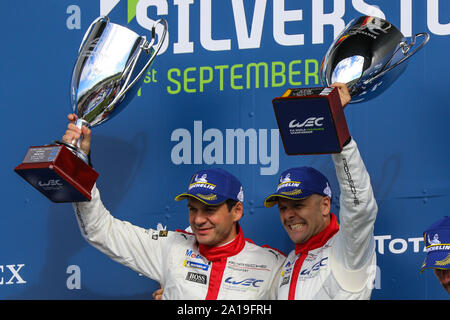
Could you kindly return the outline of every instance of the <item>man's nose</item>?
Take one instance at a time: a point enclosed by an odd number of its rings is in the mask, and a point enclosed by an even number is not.
[[[284,210],[283,215],[283,217],[288,220],[289,219],[293,218],[295,215],[295,211],[293,207],[288,207]]]
[[[196,225],[200,225],[204,224],[207,220],[205,212],[202,210],[198,210],[195,215],[194,218],[194,222]]]

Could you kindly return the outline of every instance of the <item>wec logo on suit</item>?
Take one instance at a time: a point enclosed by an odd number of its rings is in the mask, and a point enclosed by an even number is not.
[[[236,285],[246,286],[259,287],[261,286],[256,284],[259,284],[257,283],[264,282],[264,280],[260,280],[253,278],[248,278],[243,280],[237,281],[238,280],[233,280],[233,277],[228,277],[225,281],[225,283]]]

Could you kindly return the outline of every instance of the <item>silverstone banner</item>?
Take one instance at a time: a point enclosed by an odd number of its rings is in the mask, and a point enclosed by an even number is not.
[[[339,214],[339,190],[331,155],[288,156],[284,151],[271,101],[290,88],[320,87],[320,64],[329,46],[351,20],[362,15],[376,16],[391,22],[408,38],[419,32],[429,32],[430,42],[417,53],[395,83],[374,99],[345,107],[345,115],[350,134],[356,141],[370,176],[378,207],[378,214],[374,229],[377,259],[372,295],[373,300],[412,300],[449,299],[431,270],[418,274],[425,256],[422,231],[450,211],[449,91],[445,80],[450,71],[450,2],[443,0],[81,0],[12,1],[2,1],[2,33],[0,101],[3,119],[0,143],[4,152],[0,160],[1,199],[4,204],[1,216],[0,251],[0,300],[25,299],[151,299],[158,283],[112,260],[91,246],[83,239],[71,203],[51,203],[12,170],[22,161],[29,146],[40,146],[62,137],[67,127],[67,114],[71,112],[70,95],[71,76],[82,38],[92,21],[101,15],[150,39],[153,23],[162,18],[168,22],[168,33],[155,61],[143,76],[143,81],[118,121],[104,123],[93,130],[91,158],[94,169],[99,173],[97,183],[105,205],[115,217],[146,228],[184,229],[189,225],[185,201],[175,202],[174,197],[185,190],[192,172],[209,167],[224,168],[239,177],[244,187],[244,216],[240,222],[246,237],[261,245],[267,244],[288,254],[294,247],[281,224],[277,207],[264,208],[264,198],[276,187],[281,172],[293,166],[312,166],[328,176],[333,192],[332,213]],[[162,29],[156,28],[156,38],[162,37]]]

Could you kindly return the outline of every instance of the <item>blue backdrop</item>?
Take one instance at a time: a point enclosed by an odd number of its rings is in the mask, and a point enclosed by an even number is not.
[[[169,229],[184,228],[188,225],[186,203],[173,201],[174,196],[186,189],[189,177],[196,170],[210,166],[223,167],[238,176],[244,185],[245,215],[241,222],[246,236],[258,244],[269,244],[287,253],[294,247],[279,222],[278,208],[264,209],[263,200],[274,188],[281,172],[291,166],[309,165],[319,169],[329,178],[336,197],[332,211],[338,213],[338,188],[331,156],[287,156],[284,152],[273,111],[272,100],[288,88],[320,86],[318,72],[322,58],[334,38],[350,20],[364,14],[378,15],[396,25],[406,37],[423,31],[431,35],[430,42],[410,60],[405,72],[383,95],[364,103],[349,105],[345,111],[351,134],[357,142],[371,177],[379,209],[375,230],[377,249],[377,273],[372,299],[449,299],[431,271],[418,272],[424,258],[422,233],[431,223],[449,214],[450,192],[449,143],[450,96],[446,81],[450,68],[450,2],[442,0],[301,0],[121,0],[77,0],[2,1],[0,22],[2,27],[0,103],[2,112],[0,174],[3,208],[0,217],[0,299],[150,299],[157,283],[113,261],[87,244],[81,236],[71,204],[53,204],[12,171],[22,160],[29,146],[47,144],[63,135],[67,124],[66,116],[70,111],[70,78],[82,37],[92,20],[102,14],[140,34],[150,36],[149,29],[154,19],[165,18],[169,25],[169,39],[146,76],[138,94],[120,115],[93,130],[92,160],[100,175],[97,182],[105,204],[115,216],[147,228],[155,228],[159,222]]]

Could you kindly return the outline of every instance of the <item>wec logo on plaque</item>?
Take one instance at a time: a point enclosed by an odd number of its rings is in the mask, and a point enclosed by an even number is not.
[[[302,123],[300,124],[296,119],[292,120],[289,124],[289,128],[296,128],[311,127],[315,126],[320,127],[323,125],[322,122],[324,118],[322,117],[317,117],[319,118],[313,117],[311,117],[307,119]]]
[[[60,189],[63,185],[63,184],[60,179],[49,179],[51,180],[41,181],[41,179],[38,183],[38,185],[44,189]]]
[[[297,134],[310,134],[314,132],[315,131],[324,131],[323,124],[324,117],[309,117],[301,123],[296,119],[293,120],[289,122],[289,130],[290,134],[294,135]]]

